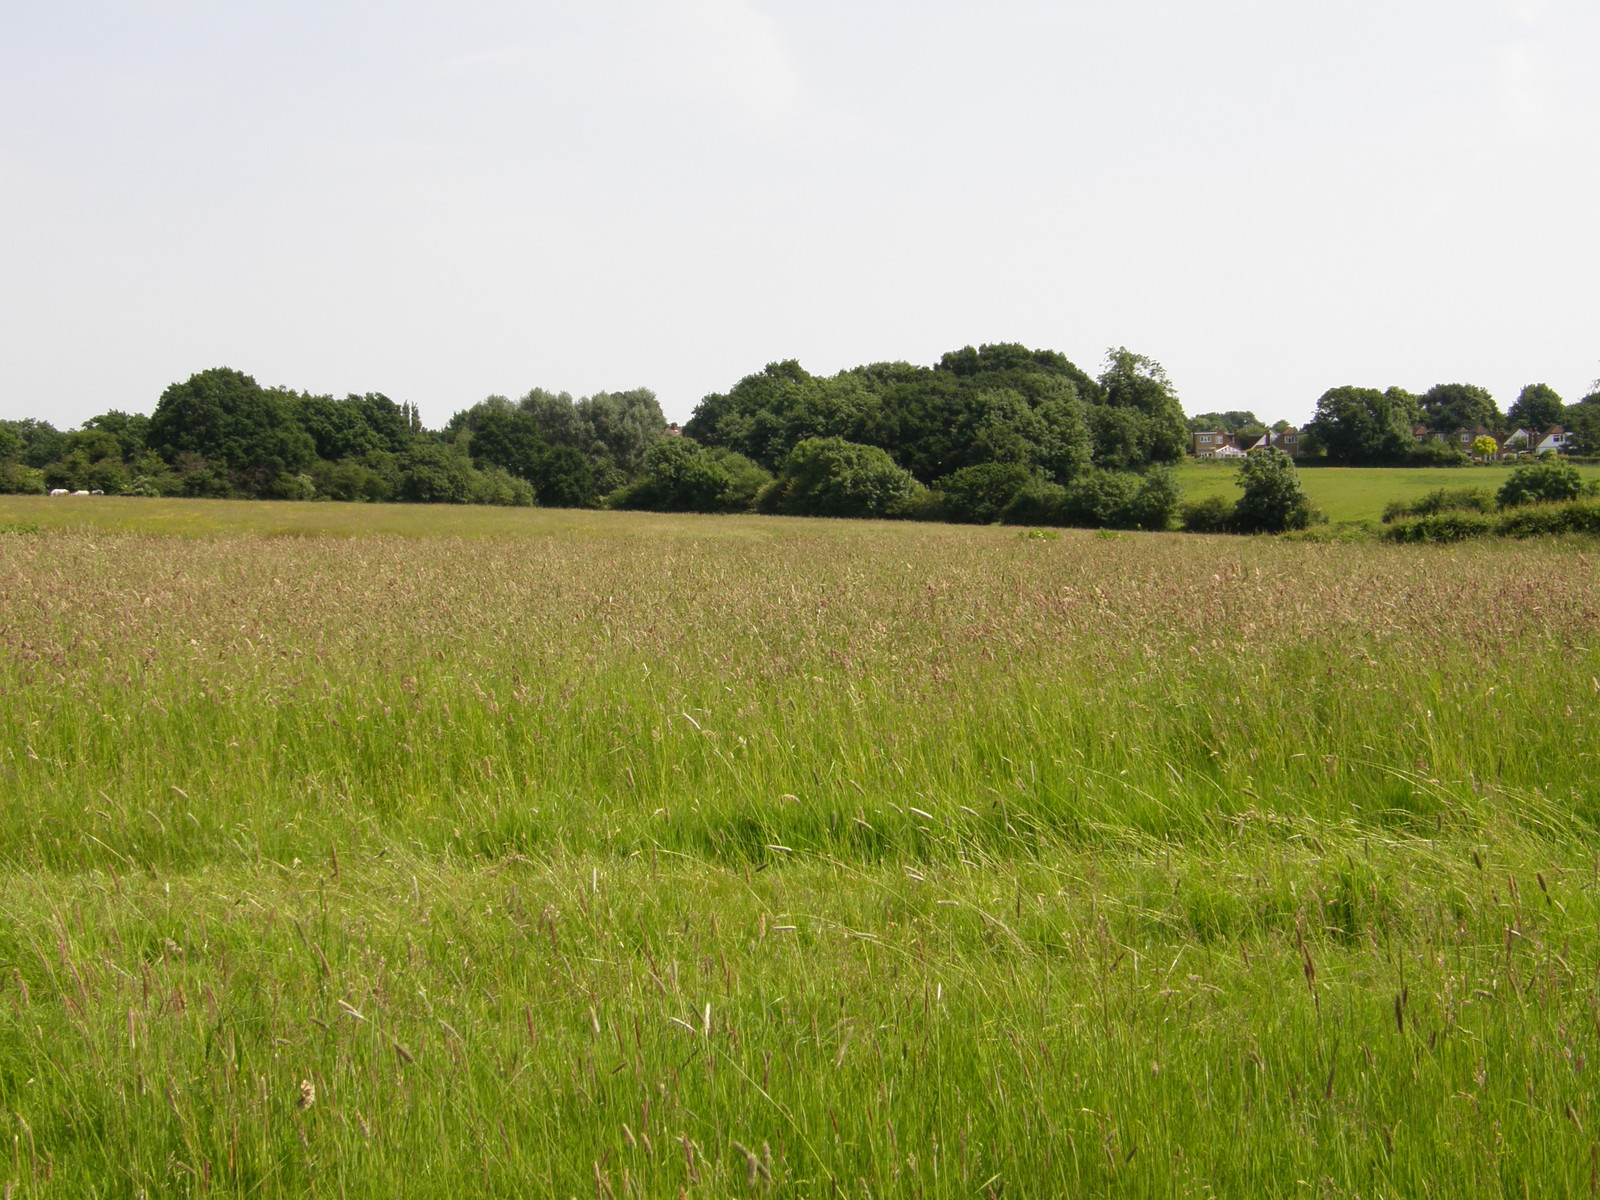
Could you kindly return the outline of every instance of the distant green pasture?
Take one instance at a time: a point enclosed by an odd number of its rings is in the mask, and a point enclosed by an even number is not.
[[[1437,489],[1476,486],[1497,490],[1508,474],[1510,466],[1477,466],[1457,468],[1350,468],[1310,467],[1300,471],[1304,487],[1314,506],[1323,511],[1331,522],[1379,520],[1387,503],[1397,498],[1412,499]],[[1237,467],[1228,463],[1187,460],[1177,469],[1186,502],[1218,495],[1234,498],[1239,494],[1235,482]],[[1591,478],[1600,477],[1600,466],[1583,465],[1578,468]]]

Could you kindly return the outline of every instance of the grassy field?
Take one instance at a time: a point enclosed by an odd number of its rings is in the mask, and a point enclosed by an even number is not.
[[[105,500],[0,502],[0,525],[46,526],[89,512],[94,528],[0,534],[0,1103],[11,1131],[0,1182],[7,1196],[1364,1196],[1589,1195],[1600,1181],[1600,1110],[1589,1068],[1600,1054],[1599,556],[1583,543],[1471,544],[1448,548],[949,527],[769,519]]]
[[[1399,499],[1412,500],[1439,488],[1483,487],[1496,492],[1511,471],[1505,464],[1456,468],[1307,468],[1299,473],[1303,486],[1313,505],[1324,512],[1331,522],[1378,521],[1388,501]],[[1179,465],[1178,474],[1186,501],[1220,495],[1235,500],[1240,493],[1234,482],[1237,468],[1227,462],[1204,462],[1190,459]],[[1585,463],[1578,468],[1587,478],[1600,478],[1600,466]]]

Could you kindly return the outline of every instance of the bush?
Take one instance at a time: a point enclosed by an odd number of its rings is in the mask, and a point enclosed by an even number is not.
[[[772,474],[743,454],[724,448],[714,448],[706,451],[706,457],[729,480],[724,496],[724,512],[749,512],[754,508],[757,496],[773,479]]]
[[[1565,461],[1554,459],[1535,462],[1517,467],[1500,488],[1497,497],[1500,507],[1507,508],[1533,503],[1574,500],[1589,491],[1576,467]]]
[[[992,462],[969,466],[944,477],[934,485],[944,498],[945,519],[959,523],[989,524],[1000,520],[1017,496],[1036,482],[1033,472],[1021,464]]]
[[[936,522],[945,520],[944,496],[940,493],[914,480],[910,491],[903,499],[893,502],[886,511],[885,516],[895,519]]]
[[[1470,465],[1470,457],[1450,443],[1430,439],[1416,444],[1406,457],[1406,464],[1416,466],[1459,467]]]
[[[748,512],[772,479],[768,473],[743,455],[724,450],[704,450],[691,438],[679,436],[659,438],[645,453],[645,477],[615,494],[609,503],[615,508],[673,512]]]
[[[1225,496],[1214,496],[1185,503],[1180,507],[1178,514],[1179,525],[1184,531],[1194,533],[1227,533],[1233,531],[1235,504]]]
[[[309,473],[283,474],[266,489],[266,493],[269,498],[289,500],[306,501],[316,498],[317,488],[313,478]]]
[[[775,485],[762,492],[762,510],[794,515],[848,517],[882,517],[908,503],[916,493],[916,481],[881,448],[852,443],[837,437],[805,439],[796,445],[785,460]]]
[[[564,508],[595,508],[599,503],[600,482],[593,464],[587,457],[571,447],[556,447],[546,451],[538,458],[537,479],[532,481],[539,505]]]
[[[1068,490],[1059,484],[1044,482],[1034,482],[1015,496],[1002,515],[1002,519],[1006,524],[1027,525],[1065,525],[1065,510],[1068,498]]]
[[[1163,530],[1169,528],[1178,505],[1179,489],[1174,476],[1168,468],[1156,468],[1144,474],[1094,469],[1081,473],[1066,491],[1062,509],[1062,523],[1104,528]]]
[[[1252,453],[1240,464],[1237,481],[1243,493],[1234,507],[1233,524],[1238,531],[1276,533],[1307,528],[1311,521],[1311,510],[1292,459],[1280,449],[1266,448]]]
[[[1600,504],[1592,500],[1579,500],[1567,503],[1523,506],[1504,513],[1497,524],[1496,532],[1508,537],[1521,538],[1567,534],[1600,535]]]
[[[468,502],[479,505],[532,507],[536,504],[535,492],[532,485],[526,480],[512,475],[502,467],[489,465],[472,472],[469,482]]]
[[[471,493],[474,473],[469,461],[437,443],[418,442],[400,457],[397,493],[401,500],[413,503],[468,503]]]
[[[1495,497],[1488,489],[1481,487],[1465,487],[1456,489],[1443,488],[1435,489],[1414,500],[1392,500],[1385,506],[1382,521],[1387,524],[1399,518],[1428,515],[1448,511],[1492,512],[1495,507]]]
[[[393,487],[382,475],[361,461],[354,459],[345,459],[335,462],[317,461],[309,471],[320,497],[342,501],[386,501],[393,495]]]
[[[43,470],[27,467],[15,461],[0,463],[0,494],[43,494],[47,489]]]
[[[1485,536],[1497,532],[1494,518],[1488,514],[1464,510],[1450,510],[1394,522],[1382,532],[1387,540],[1403,543],[1418,543],[1422,542],[1449,543]]]

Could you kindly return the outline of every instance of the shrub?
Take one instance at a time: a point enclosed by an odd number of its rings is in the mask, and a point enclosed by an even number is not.
[[[43,471],[25,466],[18,462],[0,462],[0,494],[41,494],[47,490]]]
[[[617,508],[680,512],[748,512],[772,477],[746,456],[724,450],[704,450],[689,437],[662,437],[645,452],[645,477],[614,495],[610,506]]]
[[[1403,517],[1430,515],[1446,511],[1492,512],[1495,507],[1495,497],[1488,489],[1482,487],[1436,488],[1413,500],[1392,500],[1385,507],[1382,520],[1386,524]]]
[[[1292,459],[1280,449],[1266,448],[1252,453],[1240,464],[1237,481],[1242,493],[1234,508],[1233,525],[1240,532],[1262,532],[1275,533],[1306,528],[1310,524],[1311,510]]]
[[[1459,467],[1469,465],[1471,460],[1469,456],[1449,443],[1430,439],[1416,444],[1408,453],[1405,460],[1409,465],[1418,466]]]
[[[944,498],[942,494],[914,480],[911,490],[906,497],[891,504],[885,514],[889,518],[919,521],[945,521]]]
[[[724,512],[748,512],[753,509],[758,495],[773,479],[772,474],[748,457],[735,451],[724,448],[712,448],[705,453],[712,464],[726,476],[728,483],[724,496]]]
[[[481,505],[531,507],[537,503],[533,487],[527,480],[512,475],[502,467],[489,465],[470,473],[468,489],[468,502]]]
[[[882,517],[909,501],[915,493],[915,480],[881,448],[852,443],[837,437],[806,439],[797,444],[784,461],[776,486],[762,492],[764,510],[794,515],[848,517]]]
[[[418,442],[400,457],[397,494],[401,500],[414,503],[467,503],[471,494],[473,473],[469,460],[453,453],[446,447],[436,443]]]
[[[1583,478],[1574,465],[1556,459],[1530,463],[1516,468],[1501,487],[1496,498],[1501,508],[1508,508],[1531,503],[1574,500],[1587,491]]]
[[[1579,500],[1567,503],[1523,506],[1504,513],[1498,522],[1496,532],[1506,536],[1521,538],[1567,534],[1600,535],[1600,504],[1592,500]]]
[[[1225,533],[1232,532],[1235,506],[1233,501],[1224,496],[1214,496],[1185,503],[1179,508],[1178,519],[1180,526],[1184,531],[1194,533]]]
[[[1068,497],[1068,490],[1059,484],[1044,482],[1035,482],[1015,495],[1001,516],[1006,524],[1033,525],[1059,525],[1065,523],[1065,508]]]
[[[953,522],[987,524],[999,521],[1018,495],[1035,482],[1035,475],[1022,464],[993,462],[969,466],[944,477],[934,485],[943,496],[945,519]]]
[[[1172,472],[1166,468],[1156,468],[1144,474],[1094,469],[1081,473],[1066,491],[1062,509],[1063,523],[1105,528],[1160,530],[1169,528],[1178,504],[1179,490]]]
[[[1495,520],[1490,514],[1461,510],[1451,510],[1393,522],[1382,533],[1387,540],[1404,543],[1432,542],[1451,543],[1488,535],[1496,531]]]

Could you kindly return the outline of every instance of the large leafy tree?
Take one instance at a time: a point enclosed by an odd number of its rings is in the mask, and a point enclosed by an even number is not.
[[[118,454],[125,462],[133,462],[140,458],[147,449],[150,418],[142,414],[131,414],[116,410],[111,410],[103,414],[89,418],[81,429],[110,435],[116,441]]]
[[[167,387],[152,414],[147,436],[150,446],[170,463],[182,456],[195,456],[233,476],[235,485],[249,491],[264,492],[282,475],[303,470],[315,457],[315,443],[295,420],[290,400],[284,393],[262,389],[252,377],[230,368],[213,368]]]
[[[1525,386],[1506,414],[1506,422],[1514,428],[1521,427],[1533,430],[1543,430],[1562,422],[1565,412],[1565,406],[1559,394],[1546,384],[1538,383]]]
[[[1352,464],[1392,464],[1405,461],[1414,453],[1414,427],[1420,415],[1416,397],[1402,389],[1391,388],[1386,391],[1350,386],[1331,388],[1319,398],[1315,415],[1307,426],[1307,432],[1332,460]]]
[[[1105,368],[1099,379],[1107,407],[1136,416],[1132,422],[1124,418],[1097,426],[1096,461],[1101,465],[1135,465],[1130,462],[1121,464],[1104,461],[1118,456],[1127,457],[1130,445],[1145,463],[1178,462],[1188,447],[1187,423],[1168,374],[1159,362],[1121,347],[1108,350]],[[1109,431],[1105,445],[1100,442],[1101,430]]]
[[[1431,429],[1447,432],[1462,429],[1471,430],[1480,426],[1492,429],[1502,424],[1502,418],[1495,400],[1487,390],[1475,385],[1462,383],[1436,384],[1422,396],[1420,404],[1425,421]]]

